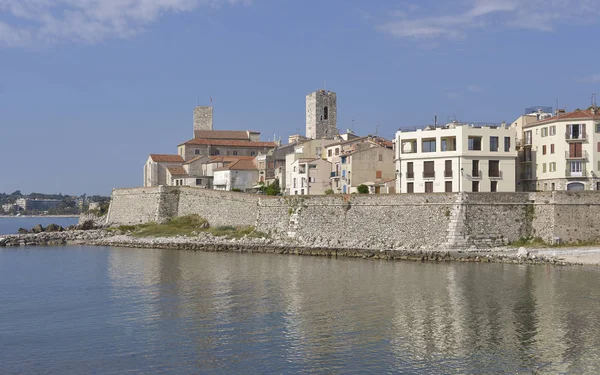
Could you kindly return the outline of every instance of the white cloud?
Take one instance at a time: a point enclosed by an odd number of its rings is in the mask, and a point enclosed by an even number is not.
[[[400,9],[390,12],[389,20],[376,26],[378,30],[400,38],[423,39],[463,39],[467,37],[469,32],[485,29],[499,30],[507,28],[528,29],[543,31],[553,31],[557,25],[574,21],[578,24],[595,22],[600,15],[600,8],[597,4],[597,0],[467,0],[456,0],[443,3],[445,7],[436,13],[429,9],[419,9],[421,12],[410,12]]]
[[[599,83],[600,81],[600,74],[591,74],[591,75],[577,79],[578,82],[583,83]]]
[[[249,4],[252,0],[0,0],[0,36],[0,46],[20,46],[33,44],[41,42],[53,42],[65,40],[69,40],[87,43],[96,43],[106,38],[115,37],[126,38],[140,32],[147,26],[167,13],[188,12],[202,6],[209,7],[218,7],[224,5]]]

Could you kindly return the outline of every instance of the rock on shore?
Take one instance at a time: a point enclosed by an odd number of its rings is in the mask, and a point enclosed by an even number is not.
[[[15,235],[10,235],[0,238],[0,247],[29,246],[52,246],[79,243],[83,244],[93,240],[97,240],[112,236],[112,233],[102,230],[69,230],[71,231],[53,232],[47,232],[31,233]]]

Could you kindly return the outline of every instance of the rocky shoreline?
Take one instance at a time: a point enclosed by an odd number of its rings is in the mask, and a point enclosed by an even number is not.
[[[568,262],[556,256],[545,256],[530,254],[523,249],[498,249],[484,252],[442,251],[371,249],[358,249],[327,247],[308,247],[295,244],[293,242],[267,238],[253,238],[229,239],[222,237],[215,237],[206,233],[201,233],[196,236],[183,236],[159,238],[138,238],[113,231],[101,229],[92,230],[69,230],[61,232],[48,232],[11,235],[0,238],[0,247],[81,245],[140,248],[216,252],[258,253],[334,257],[342,257],[396,261],[400,260],[409,261],[502,263],[517,264],[552,264],[556,265],[581,264],[574,262]]]

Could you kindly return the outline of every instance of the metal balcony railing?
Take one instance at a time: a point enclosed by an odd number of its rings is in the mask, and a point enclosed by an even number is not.
[[[331,173],[330,177],[333,178],[339,178],[339,172],[331,172]]]
[[[498,171],[490,170],[488,172],[488,177],[491,179],[502,179],[503,177],[503,172],[499,170]]]
[[[482,178],[482,174],[481,170],[472,170],[472,174],[471,175],[472,179],[480,179]]]
[[[584,168],[580,171],[574,171],[568,168],[567,168],[565,173],[566,177],[587,177],[587,172],[586,168]]]
[[[573,133],[566,132],[565,135],[565,139],[569,141],[583,141],[587,140],[587,134],[586,132],[582,132],[578,134],[571,134]]]
[[[414,179],[414,172],[407,172],[406,177],[408,179]]]
[[[576,151],[567,150],[566,152],[565,150],[565,158],[568,159],[588,159],[588,153],[589,152],[580,150]]]
[[[444,170],[444,177],[447,178],[452,178],[453,176],[453,171],[451,170]]]
[[[423,172],[423,178],[435,178],[435,171],[431,172]]]

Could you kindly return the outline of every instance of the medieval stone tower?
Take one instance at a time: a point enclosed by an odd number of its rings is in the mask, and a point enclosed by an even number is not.
[[[194,108],[194,131],[199,130],[213,130],[213,106],[198,106]]]
[[[338,134],[337,125],[337,102],[336,93],[324,90],[320,90],[306,95],[306,137],[314,139],[323,139],[321,138],[331,139]]]

